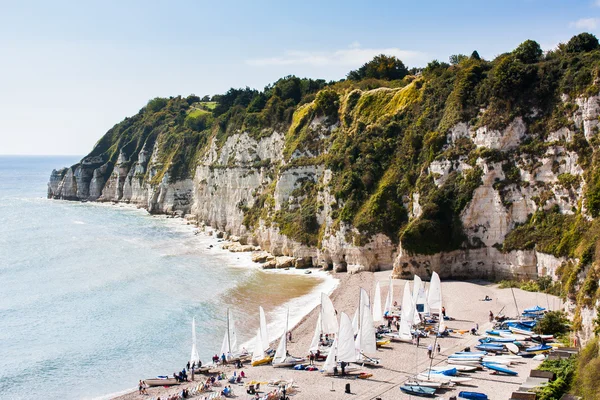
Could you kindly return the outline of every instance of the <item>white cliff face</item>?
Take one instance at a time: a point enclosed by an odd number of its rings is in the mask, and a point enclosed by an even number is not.
[[[504,151],[514,149],[519,145],[526,134],[526,126],[523,120],[519,117],[514,120],[511,124],[502,131],[494,130],[484,127],[478,128],[472,138],[476,146]]]
[[[600,96],[593,96],[586,98],[582,97],[575,99],[575,105],[577,103],[578,109],[573,116],[573,121],[578,129],[582,129],[585,136],[588,141],[597,134],[599,121],[598,117],[600,114]]]

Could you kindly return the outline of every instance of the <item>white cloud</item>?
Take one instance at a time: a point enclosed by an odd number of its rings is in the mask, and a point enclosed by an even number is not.
[[[583,18],[571,23],[570,26],[579,29],[595,30],[599,25],[600,23],[600,19],[598,18]],[[600,3],[600,0],[597,1]]]
[[[321,51],[285,51],[283,55],[265,58],[252,59],[246,60],[247,64],[253,66],[277,66],[288,65],[329,66],[357,66],[369,61],[375,56],[381,54],[399,57],[405,64],[414,65],[426,61],[426,56],[424,53],[396,48],[360,48],[359,42],[353,42],[349,48],[329,52]]]

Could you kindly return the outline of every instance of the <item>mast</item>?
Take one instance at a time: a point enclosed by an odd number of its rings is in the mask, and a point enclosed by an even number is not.
[[[510,284],[511,288],[512,295],[514,300],[517,313],[519,321],[521,320],[521,317],[517,303],[512,284],[511,285]]]
[[[232,353],[231,348],[230,328],[230,310],[231,309],[227,308],[227,330],[228,346],[228,350],[231,354]]]

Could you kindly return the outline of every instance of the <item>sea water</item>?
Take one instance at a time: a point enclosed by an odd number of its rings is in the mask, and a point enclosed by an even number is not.
[[[226,309],[231,308],[236,322],[240,342],[250,342],[258,328],[258,305],[266,309],[271,339],[281,336],[288,308],[292,325],[319,302],[318,291],[331,291],[337,282],[324,274],[303,275],[292,271],[269,273],[259,270],[246,253],[230,253],[220,249],[217,239],[201,234],[196,235],[193,227],[178,220],[152,216],[134,207],[50,200],[46,199],[47,181],[52,169],[75,163],[79,157],[0,157],[0,399],[50,398],[71,399],[109,397],[115,393],[134,388],[140,379],[169,374],[182,369],[191,354],[191,318],[196,317],[198,348],[201,359],[206,362],[219,350],[224,333]]]

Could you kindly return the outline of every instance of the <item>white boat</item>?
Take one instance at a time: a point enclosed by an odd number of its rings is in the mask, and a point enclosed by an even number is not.
[[[438,389],[444,387],[446,387],[446,384],[441,382],[436,381],[416,380],[411,380],[404,383],[404,385],[411,386],[421,386],[430,387]]]
[[[233,316],[230,309],[228,307],[227,312],[227,325],[220,352],[218,353],[221,355],[225,354],[227,360],[230,361],[238,360],[248,356],[247,351],[240,351],[238,347],[237,340],[237,333]]]
[[[193,317],[192,324],[192,348],[189,363],[194,365],[198,365],[200,361],[200,358],[197,349],[196,336],[195,317]]]
[[[255,340],[254,349],[252,354],[251,363],[252,366],[258,366],[266,364],[272,361],[272,357],[266,354],[263,348],[263,344],[260,327],[259,327]]]
[[[463,377],[449,376],[437,373],[435,374],[429,374],[425,373],[417,375],[417,379],[420,380],[435,381],[444,383],[451,382],[457,384],[468,382],[472,380],[472,378]]]
[[[530,338],[530,336],[523,335],[510,333],[500,332],[500,337],[510,339],[517,341],[522,341],[526,340]]]
[[[401,335],[396,332],[388,332],[390,333],[385,333],[381,335],[389,339],[394,342],[399,342],[412,343],[413,340],[412,337],[405,337]]]
[[[471,366],[479,368],[481,367],[481,365],[480,361],[474,361],[476,360],[468,361],[458,361],[448,360],[447,363],[452,366],[458,366],[462,365],[467,366]]]
[[[522,335],[529,337],[537,335],[532,331],[523,329],[522,329],[510,326],[509,329],[513,334],[517,334]]]
[[[337,372],[341,372],[341,368],[337,367],[339,362],[343,362],[350,363],[356,361],[356,353],[354,341],[354,336],[352,327],[352,323],[348,315],[343,312],[341,314],[338,333],[323,366],[322,372],[326,375],[333,375]],[[345,373],[352,373],[357,371],[359,367],[347,365],[345,368]]]
[[[174,378],[153,378],[149,379],[145,379],[144,382],[145,382],[147,386],[151,387],[156,386],[166,386],[177,385],[178,383],[176,379]]]
[[[511,365],[513,361],[512,360],[502,359],[494,357],[486,357],[482,359],[482,362],[489,363],[493,363],[497,364],[506,365],[506,366]]]
[[[449,367],[440,366],[432,367],[431,370],[434,371],[444,371],[450,368],[455,368],[457,371],[462,372],[470,372],[474,371],[478,368],[474,366],[460,365],[453,365]]]
[[[309,352],[316,352],[317,350],[321,350],[322,346],[320,346],[321,340],[323,338],[327,335],[332,338],[338,333],[339,327],[334,306],[327,294],[321,292],[321,306],[314,334],[309,348]]]
[[[411,326],[414,319],[414,313],[415,307],[412,301],[412,295],[411,295],[409,282],[407,281],[405,284],[402,303],[402,313],[400,321],[400,326],[398,334],[398,341],[412,341],[413,337],[411,331]]]
[[[306,359],[289,356],[287,350],[287,335],[288,331],[289,309],[288,310],[288,315],[286,321],[285,328],[283,332],[272,362],[273,367],[290,367],[302,363]]]
[[[370,307],[369,297],[365,289],[360,288],[359,303],[359,314],[358,318],[359,322],[359,326],[358,333],[354,342],[355,344],[356,356],[354,362],[363,365],[375,366],[380,365],[380,359],[367,356],[367,354],[376,354],[376,337],[372,313]]]

